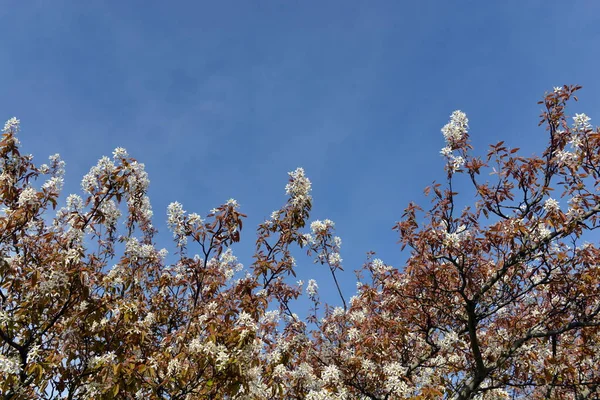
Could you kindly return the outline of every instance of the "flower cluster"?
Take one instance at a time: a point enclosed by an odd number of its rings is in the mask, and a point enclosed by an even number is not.
[[[457,110],[452,113],[449,123],[442,128],[442,132],[446,142],[446,146],[439,153],[448,160],[448,167],[451,172],[455,172],[461,169],[465,165],[465,160],[463,156],[457,155],[454,154],[454,150],[461,148],[467,137],[468,128],[468,119],[465,113],[459,110]]]

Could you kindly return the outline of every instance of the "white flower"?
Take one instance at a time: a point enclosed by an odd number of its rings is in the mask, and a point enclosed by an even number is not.
[[[6,121],[6,122],[4,126],[3,133],[11,133],[16,134],[20,129],[20,120],[15,117],[13,117]]]
[[[459,110],[455,110],[452,114],[450,118],[450,122],[442,128],[442,132],[446,141],[448,147],[452,148],[458,142],[463,139],[469,128],[468,123],[468,119],[465,113]]]
[[[372,261],[372,268],[375,273],[380,274],[384,274],[390,271],[394,268],[391,266],[385,265],[385,263],[380,259],[377,258]]]
[[[586,114],[582,113],[581,114],[577,114],[573,117],[574,121],[574,125],[575,129],[582,130],[586,130],[591,128],[591,126],[589,123],[590,119]]]
[[[326,382],[327,383],[331,383],[333,384],[339,382],[341,374],[338,368],[334,365],[329,365],[323,369],[321,376],[322,380]]]
[[[82,198],[78,195],[74,194],[70,194],[67,198],[66,202],[68,210],[75,211],[81,210],[82,207],[83,209],[83,202]]]
[[[342,263],[343,259],[341,258],[339,253],[330,253],[328,259],[328,263],[332,266],[338,266]]]
[[[127,158],[128,156],[127,150],[121,147],[116,147],[118,148],[115,148],[112,154],[114,159],[120,159]]]
[[[37,200],[36,190],[30,187],[27,187],[21,192],[19,196],[18,203],[21,207],[22,206],[29,204],[34,204]]]
[[[315,298],[315,297],[317,294],[318,287],[317,283],[314,279],[310,279],[307,286],[306,291],[310,298]]]
[[[562,91],[562,87],[554,87],[553,89],[554,93],[558,93]]]
[[[167,376],[172,376],[175,372],[175,374],[179,372],[182,368],[182,366],[180,360],[176,358],[174,358],[169,361],[167,368]]]
[[[552,213],[560,211],[559,202],[552,198],[548,198],[545,202],[543,208],[544,206],[544,210],[548,213]]]
[[[63,182],[64,182],[62,177],[52,177],[42,185],[42,189],[44,189],[50,192],[60,192],[63,186]]]
[[[311,223],[311,229],[313,233],[314,234],[323,233],[325,232],[327,228],[326,224],[325,224],[319,220],[316,220]]]
[[[234,208],[238,208],[239,206],[238,202],[235,199],[231,198],[228,201],[227,199],[226,205],[230,206]]]
[[[16,357],[14,358],[9,358],[5,356],[0,354],[0,372],[7,375],[10,374],[15,375],[19,374],[21,370],[19,361]]]
[[[406,368],[397,362],[393,362],[384,366],[384,372],[386,376],[385,386],[387,390],[388,390],[399,396],[405,396],[409,394],[409,388],[405,381],[402,378],[406,372]]]
[[[169,229],[173,232],[173,236],[178,239],[178,246],[182,246],[187,243],[187,239],[185,236],[186,231],[184,221],[185,212],[182,206],[179,202],[173,202],[168,205],[167,212],[168,217],[167,222]]]
[[[453,151],[451,147],[447,146],[446,146],[441,149],[440,154],[445,157],[450,157]]]
[[[225,348],[221,349],[217,355],[216,360],[217,366],[220,370],[221,369],[226,366],[230,358],[225,349],[223,349]]]
[[[287,173],[290,177],[290,182],[285,186],[286,194],[290,196],[292,200],[292,204],[295,206],[303,207],[307,204],[312,200],[311,196],[309,194],[311,190],[311,182],[305,175],[303,168],[297,168],[295,171]]]
[[[456,156],[458,157],[453,157],[452,162],[452,169],[453,171],[457,171],[464,166],[465,162],[465,159],[461,156]]]

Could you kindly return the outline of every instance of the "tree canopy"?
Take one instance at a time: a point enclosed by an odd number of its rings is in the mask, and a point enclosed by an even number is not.
[[[168,251],[159,247],[148,191],[149,180],[143,166],[120,147],[99,161],[81,181],[82,194],[60,198],[66,164],[55,154],[46,165],[34,165],[32,156],[21,153],[18,119],[7,121],[0,144],[0,391],[4,399],[375,399],[591,399],[600,397],[600,253],[595,232],[600,222],[600,130],[594,129],[585,113],[567,117],[566,107],[580,86],[562,86],[543,96],[540,125],[545,126],[549,141],[540,156],[526,156],[502,142],[490,146],[487,154],[477,155],[470,142],[468,117],[456,110],[442,130],[446,145],[440,152],[447,161],[443,180],[426,189],[431,205],[409,204],[394,228],[409,258],[398,270],[372,255],[358,272],[357,293],[318,314],[319,286],[311,279],[305,287],[293,282],[295,263],[291,250],[301,248],[331,272],[333,285],[338,287],[341,239],[335,236],[333,221],[309,221],[311,183],[301,167],[289,173],[285,204],[257,227],[255,259],[244,269],[233,253],[234,244],[240,241],[244,216],[233,198],[204,216],[188,212],[177,202],[168,205],[168,224],[173,234],[172,263],[166,262]],[[452,187],[458,176],[468,179],[475,195],[474,204],[459,210],[459,203],[469,202]],[[304,295],[315,305],[306,319],[300,318],[289,304]]]

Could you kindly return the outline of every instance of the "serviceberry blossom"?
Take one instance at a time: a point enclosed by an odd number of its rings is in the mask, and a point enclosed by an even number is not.
[[[167,217],[168,215],[167,223],[169,228],[173,233],[174,238],[178,239],[178,246],[184,246],[187,242],[185,222],[185,212],[181,203],[177,202],[173,202],[168,205],[167,211]]]
[[[452,151],[453,151],[451,147],[445,146],[440,150],[440,154],[445,157],[450,158],[452,155]]]
[[[17,375],[21,371],[20,364],[18,358],[10,358],[0,354],[0,371],[5,375]]]
[[[330,253],[328,259],[328,263],[332,266],[340,266],[343,261],[343,260],[340,256],[340,254],[336,252],[337,253]]]
[[[231,198],[228,201],[227,199],[226,205],[230,206],[234,208],[239,208],[239,204],[238,203],[235,199]]]
[[[441,131],[442,131],[448,147],[453,148],[462,140],[467,133],[469,128],[468,123],[468,119],[465,113],[459,110],[455,110],[452,114],[450,118],[450,122],[443,127]]]
[[[71,211],[80,211],[83,207],[83,201],[81,197],[79,195],[75,194],[70,194],[67,198],[66,202],[68,210]]]
[[[292,198],[292,204],[296,206],[303,206],[312,200],[311,196],[309,194],[311,190],[311,182],[305,175],[304,168],[297,168],[295,171],[287,173],[290,177],[290,182],[285,186],[286,194]]]
[[[324,382],[332,384],[339,382],[341,375],[340,370],[334,365],[327,365],[323,370],[321,376],[321,378]]]
[[[574,121],[574,128],[578,130],[584,131],[592,128],[589,122],[592,119],[583,113],[580,114],[577,114],[573,117]]]
[[[560,207],[558,201],[552,198],[548,198],[545,202],[543,208],[544,206],[544,210],[548,213],[554,213],[560,211]]]
[[[320,233],[324,233],[326,232],[328,228],[332,228],[335,226],[334,222],[328,219],[323,220],[325,221],[316,220],[311,223],[311,228],[313,235],[317,235]]]
[[[91,194],[95,190],[100,188],[100,178],[103,174],[110,176],[113,172],[116,167],[113,161],[105,156],[100,159],[96,165],[92,167],[88,173],[82,178],[81,186],[84,191]]]
[[[554,87],[553,89],[554,93],[558,93],[562,91],[562,87]]]
[[[128,157],[128,153],[127,153],[126,149],[125,149],[121,147],[116,147],[118,148],[115,148],[112,154],[114,159],[124,159]]]
[[[20,120],[15,117],[13,117],[6,121],[6,122],[3,129],[3,133],[11,133],[16,134],[20,129]]]
[[[66,164],[65,161],[61,159],[60,154],[56,153],[56,154],[49,156],[49,159],[51,167],[54,170],[55,176],[62,177],[64,176],[65,172],[65,168]]]
[[[452,157],[452,161],[451,168],[453,172],[457,171],[464,166],[465,162],[465,160],[462,156]]]
[[[64,181],[62,177],[52,177],[42,185],[42,189],[44,189],[50,192],[59,193],[63,186]]]
[[[29,204],[34,204],[37,200],[37,193],[34,188],[28,187],[21,192],[19,196],[18,203],[21,207],[22,206]]]
[[[449,233],[445,230],[443,231],[444,238],[443,242],[445,246],[455,246],[453,247],[459,246],[462,241],[469,237],[469,233],[467,230],[465,225],[460,225],[455,232]]]
[[[317,283],[314,279],[310,279],[308,282],[306,290],[307,293],[311,299],[314,299],[318,292],[318,287]]]

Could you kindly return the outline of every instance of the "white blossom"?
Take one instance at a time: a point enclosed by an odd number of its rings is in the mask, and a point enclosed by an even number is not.
[[[15,117],[13,117],[6,121],[6,122],[3,129],[3,133],[11,133],[16,134],[20,129],[20,120]]]
[[[554,213],[560,211],[559,202],[552,198],[548,198],[545,202],[543,208],[544,206],[544,210],[548,213]]]
[[[340,381],[341,373],[337,366],[333,365],[329,365],[324,368],[321,375],[321,378],[324,382],[332,384],[338,383]]]
[[[452,114],[450,118],[450,122],[441,129],[447,144],[447,147],[454,148],[455,145],[462,140],[468,131],[468,119],[465,113],[459,110],[455,110]]]
[[[573,117],[574,121],[574,128],[578,130],[583,131],[590,129],[591,129],[591,126],[589,122],[592,119],[583,113],[579,114],[577,114]]]
[[[306,290],[307,293],[311,299],[314,299],[317,294],[318,288],[318,286],[316,280],[312,279],[311,278],[308,282]]]
[[[18,203],[20,206],[24,206],[28,204],[33,204],[37,202],[37,193],[34,188],[28,187],[24,189],[23,190],[19,196]]]
[[[299,207],[303,207],[307,204],[312,200],[311,196],[309,194],[311,190],[311,184],[310,180],[306,177],[303,168],[297,168],[295,171],[287,173],[290,177],[290,182],[285,186],[286,194],[290,196],[292,201],[292,205]]]
[[[231,198],[227,200],[226,205],[230,206],[234,208],[238,208],[239,206],[238,202],[235,199]]]
[[[0,354],[0,372],[7,375],[10,374],[15,375],[19,374],[21,370],[20,365],[18,358],[14,357],[15,358],[10,358]]]
[[[114,159],[120,159],[127,158],[128,156],[127,150],[121,147],[116,147],[118,148],[115,148],[112,154]]]

